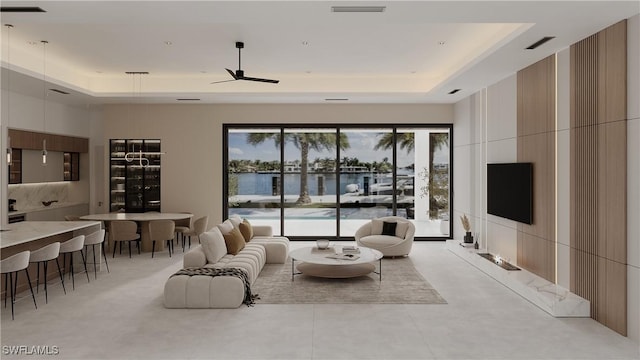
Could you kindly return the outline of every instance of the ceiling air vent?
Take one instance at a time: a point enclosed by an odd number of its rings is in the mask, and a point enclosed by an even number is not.
[[[131,75],[147,75],[150,73],[146,71],[127,71],[126,74]]]
[[[202,99],[196,98],[179,98],[175,100],[179,101],[199,101]]]
[[[540,46],[549,41],[555,38],[555,36],[546,36],[527,47],[526,49],[530,50],[535,49]]]
[[[332,12],[341,13],[380,13],[385,11],[386,6],[332,6],[331,9]]]
[[[325,101],[347,101],[350,99],[346,98],[326,98]]]
[[[45,12],[47,12],[46,11],[39,7],[16,6],[6,6],[8,7],[2,6],[4,7],[0,7],[0,12],[30,13]]]
[[[462,90],[460,89],[455,89],[451,91],[447,94],[454,94]]]

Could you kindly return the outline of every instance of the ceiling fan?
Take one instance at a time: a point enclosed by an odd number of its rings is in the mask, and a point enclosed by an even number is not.
[[[250,77],[244,76],[244,72],[241,68],[241,49],[245,47],[243,42],[235,42],[235,46],[238,50],[238,55],[239,63],[238,68],[235,72],[227,68],[226,67],[226,71],[234,78],[231,80],[227,80],[212,82],[211,84],[242,80],[261,82],[270,83],[276,84],[279,83],[279,80],[276,80],[261,78]]]

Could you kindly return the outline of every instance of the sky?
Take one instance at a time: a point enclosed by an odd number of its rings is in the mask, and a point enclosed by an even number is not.
[[[374,161],[381,162],[385,156],[390,162],[392,158],[392,150],[373,150],[382,135],[380,132],[359,129],[351,131],[345,130],[341,132],[348,136],[350,147],[341,151],[341,157],[357,158],[362,162],[372,162]],[[250,160],[273,161],[279,159],[279,150],[271,139],[255,146],[246,143],[246,132],[239,133],[229,131],[229,160]],[[409,154],[404,150],[400,150],[397,154],[399,167],[404,167],[414,163],[413,152]],[[285,160],[294,160],[300,158],[300,151],[293,144],[287,143],[285,146]],[[447,148],[435,152],[434,163],[448,163],[449,154]],[[310,149],[309,158],[310,162],[317,158],[335,157],[335,150],[319,153]],[[252,130],[244,130],[249,132]]]

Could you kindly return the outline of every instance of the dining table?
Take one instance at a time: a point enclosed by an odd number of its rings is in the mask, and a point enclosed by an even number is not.
[[[141,213],[116,212],[112,213],[91,214],[82,216],[79,218],[83,220],[103,221],[108,232],[108,224],[114,221],[119,221],[126,220],[138,222],[140,229],[142,246],[141,250],[147,252],[152,252],[152,241],[150,237],[149,226],[149,222],[157,220],[182,220],[192,218],[194,214],[188,213],[149,212]],[[165,241],[158,241],[156,244],[156,251],[163,250],[165,246]],[[109,231],[109,246],[114,246],[111,238],[111,234]]]

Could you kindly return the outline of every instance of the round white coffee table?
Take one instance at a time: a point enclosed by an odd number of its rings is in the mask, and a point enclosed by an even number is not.
[[[360,253],[352,255],[356,259],[338,259],[330,257],[337,254],[342,254],[342,246],[336,245],[325,250],[321,250],[316,247],[305,247],[291,251],[289,255],[292,259],[292,282],[295,275],[303,274],[316,277],[335,278],[345,278],[363,276],[373,272],[379,275],[381,281],[382,273],[381,263],[383,255],[380,251],[364,247],[359,247]],[[376,262],[378,262],[378,271],[376,271]],[[296,267],[295,265],[296,260],[300,262]]]

